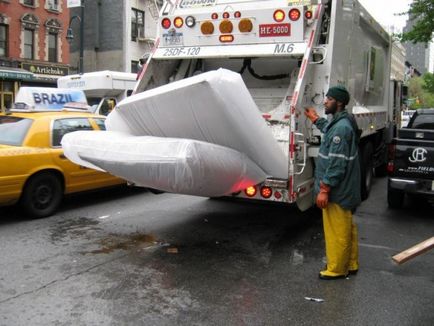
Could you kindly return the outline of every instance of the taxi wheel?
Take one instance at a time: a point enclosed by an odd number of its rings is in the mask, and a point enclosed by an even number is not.
[[[22,208],[27,215],[33,218],[40,218],[48,216],[54,213],[60,204],[63,196],[63,187],[60,179],[55,174],[44,172],[46,173],[41,173],[34,176],[26,183],[20,202]]]

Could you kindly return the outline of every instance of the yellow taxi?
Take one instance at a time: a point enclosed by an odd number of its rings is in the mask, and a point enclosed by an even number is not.
[[[105,130],[104,117],[87,112],[65,111],[37,112],[13,110],[14,112],[0,113],[0,206],[18,204],[28,216],[35,218],[44,217],[53,214],[59,206],[64,195],[73,193],[122,184],[126,181],[108,174],[74,164],[65,157],[61,145],[61,138],[67,133],[80,130]]]

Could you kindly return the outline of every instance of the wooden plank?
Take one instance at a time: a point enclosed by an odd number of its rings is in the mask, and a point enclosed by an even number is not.
[[[433,248],[434,248],[434,237],[432,237],[428,239],[392,257],[392,258],[397,264],[401,264]]]

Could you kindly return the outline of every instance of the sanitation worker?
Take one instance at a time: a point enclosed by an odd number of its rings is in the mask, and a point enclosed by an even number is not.
[[[314,108],[305,108],[305,114],[309,119],[324,135],[320,146],[315,173],[315,185],[316,205],[322,210],[327,264],[324,270],[320,271],[319,278],[325,280],[344,278],[350,274],[355,275],[358,270],[358,249],[357,228],[353,220],[352,211],[361,203],[360,188],[360,170],[358,152],[359,132],[354,118],[346,111],[345,106],[349,103],[350,95],[344,86],[336,86],[329,89],[324,100],[325,113],[331,115],[331,120],[320,118]]]

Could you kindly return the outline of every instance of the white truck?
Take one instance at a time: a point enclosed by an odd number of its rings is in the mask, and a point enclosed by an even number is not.
[[[207,71],[223,68],[240,73],[251,95],[288,159],[288,174],[286,179],[269,177],[262,183],[232,196],[252,199],[291,203],[296,203],[302,211],[313,205],[313,174],[322,134],[303,116],[304,107],[315,106],[320,113],[324,112],[322,102],[327,89],[331,86],[339,84],[345,85],[351,94],[351,100],[347,108],[354,116],[362,132],[359,155],[362,169],[362,196],[366,199],[369,193],[374,172],[385,172],[387,144],[395,133],[396,125],[394,108],[389,103],[391,44],[391,38],[357,0],[264,0],[258,1],[240,0],[236,1],[220,0],[182,0],[165,2],[160,12],[159,29],[155,46],[142,71],[133,94]]]
[[[122,72],[105,70],[103,71],[90,72],[81,74],[69,75],[58,78],[57,83],[58,88],[63,88],[83,90],[85,92],[89,105],[91,105],[94,113],[102,115],[107,115],[117,104],[117,103],[131,94],[137,81],[137,74]]]

